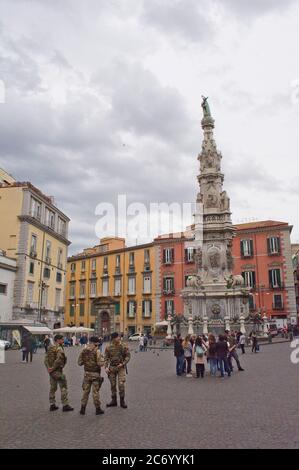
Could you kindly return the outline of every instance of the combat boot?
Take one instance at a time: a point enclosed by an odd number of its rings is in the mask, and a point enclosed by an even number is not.
[[[124,397],[120,397],[120,406],[123,408],[127,408],[127,404],[125,402]]]
[[[59,409],[60,408],[55,405],[56,404],[51,404],[50,409],[50,411],[55,411]]]
[[[65,412],[72,411],[75,409],[73,408],[69,405],[64,405],[62,411]]]
[[[96,413],[94,414],[99,415],[104,414],[104,411],[99,407],[96,408]]]
[[[81,415],[85,415],[86,406],[82,405],[81,406],[80,413]]]
[[[113,407],[117,406],[117,401],[116,396],[113,396],[111,402],[105,405],[108,407]]]

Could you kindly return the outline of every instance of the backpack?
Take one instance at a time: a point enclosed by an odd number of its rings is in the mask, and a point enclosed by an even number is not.
[[[197,345],[196,348],[196,355],[198,358],[202,358],[204,355],[204,350],[202,349],[203,348]]]

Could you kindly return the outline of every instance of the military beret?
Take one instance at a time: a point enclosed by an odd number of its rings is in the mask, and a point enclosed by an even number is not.
[[[116,332],[115,332],[111,334],[111,340],[112,340],[118,337],[120,335]]]
[[[54,336],[54,341],[56,341],[60,340],[64,338],[63,335],[59,334],[58,334]]]
[[[100,339],[96,336],[93,336],[89,338],[89,342],[92,343],[100,343]]]

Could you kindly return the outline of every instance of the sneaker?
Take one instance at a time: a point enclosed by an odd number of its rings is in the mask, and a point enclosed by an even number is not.
[[[186,374],[186,377],[190,377],[189,378],[194,376],[191,375],[193,374]]]

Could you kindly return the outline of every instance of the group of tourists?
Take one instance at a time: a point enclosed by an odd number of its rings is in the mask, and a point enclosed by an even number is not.
[[[230,377],[233,370],[233,358],[239,371],[245,371],[242,367],[238,355],[237,350],[239,347],[244,355],[246,338],[244,334],[240,332],[230,332],[226,330],[224,334],[220,334],[217,339],[215,335],[211,333],[207,336],[203,335],[188,335],[183,339],[179,333],[174,340],[174,354],[176,358],[176,374],[179,376],[186,375],[186,377],[193,377],[192,372],[192,362],[195,366],[195,373],[194,377],[199,378],[204,378],[207,364],[209,364],[211,377],[216,377],[218,371],[221,377],[225,377],[225,373]],[[257,345],[257,339],[254,333],[254,340]]]

